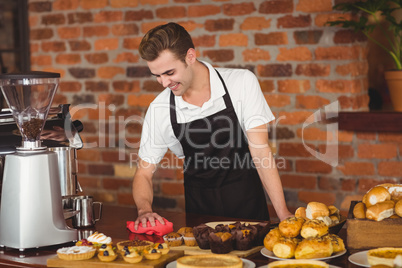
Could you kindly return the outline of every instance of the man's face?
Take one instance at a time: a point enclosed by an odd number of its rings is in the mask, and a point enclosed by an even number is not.
[[[191,68],[186,64],[182,61],[178,60],[169,50],[164,50],[166,51],[161,52],[158,58],[153,61],[147,62],[149,68],[152,74],[156,77],[158,82],[163,85],[164,88],[169,87],[176,96],[182,96],[187,90],[191,86],[192,76]]]

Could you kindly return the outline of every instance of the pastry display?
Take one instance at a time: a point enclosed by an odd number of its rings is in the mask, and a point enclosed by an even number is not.
[[[184,268],[205,267],[239,268],[243,267],[243,263],[241,259],[235,255],[225,254],[205,254],[201,255],[185,256],[177,259],[177,263],[176,268]]]
[[[300,241],[299,239],[291,237],[282,237],[274,244],[273,251],[273,252],[277,257],[282,258],[294,258],[295,254],[295,251],[297,246]]]
[[[303,239],[298,245],[295,251],[295,258],[298,259],[308,259],[323,258],[331,256],[333,252],[333,248],[332,244],[330,240],[322,237],[315,237],[311,238]]]
[[[109,262],[114,261],[117,257],[117,255],[114,250],[112,246],[107,244],[102,244],[99,249],[97,255],[100,260],[105,262]]]
[[[163,236],[164,242],[168,244],[169,247],[176,247],[182,245],[183,241],[183,239],[182,235],[176,232],[172,232],[165,235]]]
[[[391,267],[393,267],[394,261],[398,255],[402,255],[402,248],[383,247],[383,248],[372,249],[367,252],[367,259],[369,264],[373,266],[374,265],[387,265]]]
[[[229,253],[233,250],[232,235],[231,233],[227,232],[211,232],[209,235],[209,240],[210,248],[212,253],[223,254]]]
[[[287,260],[283,261],[277,261],[270,263],[269,263],[267,268],[329,268],[329,264],[326,263],[322,261],[310,260]]]
[[[153,245],[153,242],[148,241],[144,240],[126,240],[124,241],[118,242],[116,245],[118,249],[119,250],[123,250],[133,248],[135,248],[139,250],[142,250],[149,246]]]
[[[73,246],[71,247],[64,247],[57,250],[57,254],[60,259],[67,260],[85,260],[94,257],[96,250],[95,248],[87,246]]]

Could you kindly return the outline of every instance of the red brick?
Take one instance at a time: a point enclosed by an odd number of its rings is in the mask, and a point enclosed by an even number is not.
[[[123,43],[123,48],[128,49],[133,49],[137,50],[142,39],[142,37],[135,37],[133,38],[124,38]]]
[[[308,173],[322,173],[327,174],[332,172],[332,167],[324,162],[323,162],[319,160],[296,160],[296,170],[297,172]]]
[[[266,99],[270,106],[271,107],[283,107],[291,104],[290,97],[290,96],[279,94],[270,94],[266,96]]]
[[[298,47],[294,48],[279,48],[279,55],[277,56],[277,60],[280,61],[308,61],[312,60],[312,54],[310,50],[308,48],[304,47]]]
[[[337,44],[351,44],[357,42],[362,42],[367,41],[367,37],[363,34],[362,33],[358,33],[352,30],[339,30],[341,31],[337,31],[334,36],[334,43]]]
[[[85,91],[96,92],[104,92],[108,91],[108,83],[103,81],[86,81],[85,84]],[[90,112],[92,111],[99,112],[96,110],[89,110],[89,114],[93,114],[91,115],[95,114]],[[98,117],[95,117],[95,119],[98,119]]]
[[[290,77],[292,74],[292,68],[290,64],[270,64],[266,65],[258,65],[257,68],[257,72],[260,76],[265,77]]]
[[[362,86],[359,80],[318,80],[316,83],[316,88],[318,92],[329,93],[345,93],[343,94],[349,93],[347,94],[354,93],[358,93],[362,91]]]
[[[308,80],[280,80],[276,83],[278,83],[278,90],[279,92],[288,93],[302,93],[306,92],[311,89],[310,81]]]
[[[252,48],[254,49],[249,49],[242,51],[243,59],[246,62],[251,62],[263,60],[265,61],[269,61],[270,59],[270,55],[269,51],[263,50],[259,48]]]
[[[176,195],[180,195],[184,194],[184,187],[183,183],[177,183],[163,182],[162,184],[161,182],[161,187],[162,193],[169,196]]]
[[[205,23],[205,30],[210,31],[232,31],[233,29],[234,23],[234,19],[218,19],[216,20],[207,20]]]
[[[185,21],[178,23],[185,28],[185,29],[189,32],[195,31],[193,30],[200,28],[198,29],[203,29],[204,27],[204,25],[200,23],[197,23],[193,21]]]
[[[307,151],[304,144],[300,143],[285,142],[281,142],[279,145],[278,155],[288,157],[311,157],[311,153]],[[315,149],[315,146],[311,144],[308,144],[309,147]]]
[[[359,144],[358,147],[358,157],[361,158],[388,159],[394,158],[397,157],[397,148],[393,145],[395,144],[369,144],[365,143],[367,144]]]
[[[94,15],[94,19],[93,19],[95,23],[114,22],[123,20],[123,12],[121,11],[100,11]]]
[[[296,97],[296,103],[295,107],[299,109],[317,109],[321,108],[326,105],[330,103],[330,100],[327,99],[320,96],[319,96],[299,95],[297,96]]]
[[[297,130],[297,134],[299,138],[303,137],[304,140],[320,141],[335,142],[337,141],[335,134],[334,136],[332,132],[325,131],[315,127],[306,127],[308,128],[301,129],[301,128]]]
[[[156,9],[156,17],[159,18],[165,19],[180,18],[186,17],[186,8],[182,6],[172,6],[168,7],[163,7]]]
[[[311,16],[309,15],[300,15],[297,17],[291,15],[287,15],[277,19],[277,28],[292,28],[307,27],[311,26]]]
[[[30,40],[42,40],[49,39],[53,37],[53,30],[48,28],[43,28],[45,29],[34,29],[30,30]]]
[[[93,14],[90,12],[77,12],[73,13],[69,13],[68,16],[68,23],[71,24],[76,24],[74,23],[82,24],[86,23],[93,22]]]
[[[67,97],[66,96],[59,93],[58,93],[54,96],[53,101],[53,105],[58,105],[68,103],[67,101]]]
[[[296,111],[292,112],[280,112],[279,115],[276,120],[278,120],[280,125],[295,125],[304,123],[308,117],[312,114],[311,112],[303,111]]]
[[[317,47],[315,50],[315,54],[316,60],[350,60],[355,59],[355,60],[359,59],[359,58],[361,51],[361,47],[359,46],[348,47],[346,46],[334,46],[332,47]]]
[[[240,33],[232,33],[230,34],[226,34],[220,35],[219,40],[219,45],[220,47],[235,46],[241,46],[246,47],[248,44],[248,36],[244,34]]]
[[[303,202],[307,204],[307,203],[315,201],[315,202],[319,202],[323,203],[327,205],[331,205],[335,204],[337,198],[335,193],[327,192],[319,192],[303,191],[299,191],[298,196],[300,202]]]
[[[104,178],[102,181],[103,187],[106,189],[112,190],[125,189],[130,188],[132,184],[131,180],[127,179],[119,179],[112,177],[110,178]]]
[[[188,6],[188,11],[187,16],[191,18],[192,17],[202,17],[214,15],[221,13],[221,9],[220,6],[214,5],[192,5]]]
[[[281,177],[282,184],[284,188],[303,189],[315,189],[317,184],[317,180],[315,176],[300,175],[286,174],[282,174]]]
[[[377,137],[377,133],[367,132],[357,132],[356,134],[356,138],[362,140],[369,140],[376,141]]]
[[[338,65],[335,70],[337,71],[335,72],[343,76],[349,76],[349,75],[353,77],[364,75],[367,75],[369,66],[367,62],[353,62],[351,63],[342,65]]]
[[[225,62],[230,61],[234,59],[234,52],[233,50],[225,49],[227,50],[220,49],[222,50],[208,50],[203,52],[203,56],[206,57],[210,58],[212,61],[213,62]]]
[[[296,44],[318,44],[322,36],[323,32],[322,30],[311,30],[307,31],[295,31],[293,35]]]
[[[150,5],[157,5],[166,4],[170,1],[168,0],[140,0],[140,3],[143,5],[149,4]]]
[[[90,63],[96,64],[100,64],[108,62],[108,54],[106,53],[94,53],[90,54],[87,54],[85,55],[85,59]]]
[[[338,140],[341,142],[352,142],[354,134],[354,132],[344,131],[339,131],[338,136]]]
[[[147,92],[152,92],[159,93],[164,90],[164,88],[161,84],[154,80],[150,80],[152,81],[144,81],[142,86],[141,89]]]
[[[57,28],[58,36],[63,39],[68,39],[79,38],[81,35],[81,28],[79,27],[59,27],[61,28]]]
[[[261,31],[261,30],[269,28],[271,25],[271,19],[268,19],[264,17],[246,17],[240,26],[240,29],[244,31],[249,30],[257,30]]]
[[[71,51],[87,51],[91,49],[91,47],[90,43],[84,40],[80,41],[72,40],[73,41],[69,41],[69,44]]]
[[[266,93],[273,92],[275,88],[274,81],[270,80],[259,80],[259,82],[262,92]]]
[[[117,201],[119,205],[122,205],[135,206],[134,200],[132,195],[131,193],[127,193],[117,192]]]
[[[104,67],[99,67],[97,72],[97,76],[101,78],[105,78],[109,79],[114,78],[114,77],[119,75],[120,74],[125,74],[125,69],[121,67],[113,66],[106,66]]]
[[[139,0],[110,0],[110,6],[113,8],[120,8],[133,7],[137,7],[139,3]]]
[[[198,36],[192,37],[194,45],[196,48],[199,47],[214,47],[216,42],[216,36],[214,35],[201,35],[203,36]]]
[[[46,15],[42,16],[42,21],[40,22],[44,25],[60,25],[65,24],[66,20],[65,16],[62,14],[48,14],[50,15]]]
[[[155,21],[151,22],[143,22],[141,25],[141,32],[145,34],[146,33],[153,28],[159,25],[169,23],[166,21]]]
[[[382,176],[386,176],[397,177],[401,178],[402,176],[402,162],[398,161],[391,161],[389,162],[380,162],[378,165],[378,174]]]
[[[81,58],[79,54],[58,54],[55,59],[56,63],[61,64],[78,64],[81,62]]]
[[[332,21],[338,20],[340,17],[344,17],[346,19],[351,19],[351,14],[349,13],[340,13],[330,12],[332,13],[316,14],[315,19],[315,25],[319,27],[328,27],[326,23]]]
[[[334,192],[339,190],[340,188],[340,181],[338,178],[326,177],[319,177],[318,184],[318,188],[325,191],[329,191]]]
[[[246,2],[248,3],[230,4],[224,4],[223,7],[223,13],[228,16],[236,16],[247,15],[253,13],[256,9],[254,5],[254,3]]]
[[[79,180],[80,184],[83,189],[92,188],[97,188],[97,190],[100,186],[100,179],[99,181],[98,177],[94,177],[86,175],[82,176],[82,174],[79,178]]]
[[[112,34],[117,36],[132,35],[136,35],[139,33],[139,29],[137,25],[135,24],[115,24],[117,25],[112,25]]]
[[[272,33],[265,34],[261,33],[256,33],[254,37],[256,46],[257,45],[284,45],[288,44],[288,40],[287,33],[285,32],[274,32]]]
[[[129,95],[127,100],[127,104],[130,106],[137,106],[144,107],[148,107],[153,100],[155,99],[155,95],[151,94],[143,94],[139,95]]]
[[[83,36],[86,37],[101,36],[105,36],[109,35],[109,27],[107,26],[85,26],[87,27],[83,27]]]
[[[30,12],[50,12],[52,9],[52,3],[50,2],[40,1],[42,2],[30,2],[28,6],[29,13]]]
[[[330,64],[322,64],[316,63],[318,64],[312,63],[308,64],[298,64],[296,68],[296,74],[299,75],[303,75],[312,77],[323,76],[329,76],[330,74],[331,68]]]
[[[31,64],[34,65],[44,66],[47,65],[52,65],[52,57],[48,55],[41,55],[39,56],[31,56]]]
[[[80,0],[80,4],[83,9],[101,9],[107,7],[108,3],[108,0]]]
[[[345,162],[344,165],[340,165],[336,168],[340,171],[345,175],[358,175],[356,176],[363,175],[374,175],[375,173],[375,169],[373,163],[369,162]]]
[[[272,0],[268,1],[263,1],[259,7],[259,13],[268,14],[272,14],[291,13],[293,10],[293,0]]]
[[[296,11],[307,12],[305,13],[322,12],[327,12],[332,10],[332,0],[300,0],[298,4],[296,6]]]
[[[341,190],[344,191],[352,192],[356,191],[356,184],[357,184],[355,179],[341,179]]]
[[[153,14],[151,10],[147,10],[141,9],[143,10],[129,10],[125,12],[124,20],[127,21],[142,21],[148,19],[152,19],[154,18]]]
[[[361,95],[349,97],[345,96],[340,96],[338,99],[341,109],[350,109],[357,110],[366,109],[368,108],[369,100],[369,96],[366,94],[364,93]]]
[[[339,159],[343,159],[350,158],[354,157],[354,152],[355,152],[354,148],[350,145],[348,145],[338,144],[338,155]],[[318,147],[318,151],[325,154],[327,145],[319,145]]]
[[[110,162],[115,163],[122,162],[122,161],[126,162],[127,160],[126,161],[127,156],[125,156],[123,160],[120,160],[120,154],[122,154],[118,151],[103,151],[102,153],[101,151],[102,161],[105,162]],[[106,96],[105,94],[104,96]],[[108,105],[107,103],[106,105]]]
[[[98,162],[101,158],[101,153],[99,150],[95,149],[88,149],[84,148],[82,149],[77,151],[77,158],[81,161],[87,161]]]
[[[122,62],[135,63],[139,61],[139,56],[134,54],[130,52],[124,52],[126,53],[121,53],[117,55],[113,62],[118,63]]]
[[[32,14],[34,13],[30,14],[29,18],[28,19],[28,24],[30,28],[31,29],[35,28],[38,25],[39,21],[39,16],[35,15]]]
[[[59,83],[59,88],[58,90],[62,92],[80,92],[82,88],[82,87],[81,83],[72,81],[63,81]]]
[[[396,181],[392,179],[370,179],[360,178],[358,181],[358,192],[362,193],[366,193],[368,191],[372,188],[380,184],[387,183],[396,183]]]
[[[79,6],[79,0],[54,0],[52,4],[52,9],[55,10],[76,10]]]
[[[94,47],[96,51],[103,50],[114,50],[118,49],[119,43],[119,39],[115,38],[111,38],[107,39],[99,39],[95,41],[94,46]]]
[[[113,81],[112,87],[113,85],[113,90],[117,92],[139,92],[140,90],[140,88],[139,81],[130,81],[132,82],[126,81]]]
[[[393,142],[397,143],[402,144],[402,134],[398,133],[383,133],[379,132],[378,135],[378,140],[384,142]]]

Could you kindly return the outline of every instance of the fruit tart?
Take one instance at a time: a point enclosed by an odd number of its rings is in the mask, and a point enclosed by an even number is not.
[[[162,255],[161,251],[152,247],[149,247],[145,249],[144,248],[143,253],[144,257],[149,260],[154,260],[159,259]]]
[[[131,252],[129,249],[125,249],[127,250],[122,250],[122,254],[124,261],[128,262],[129,263],[136,263],[141,262],[142,258],[143,260],[143,254],[142,256],[141,251],[134,249],[133,248]]]
[[[103,244],[113,245],[112,244],[112,238],[107,236],[102,233],[95,232],[87,238],[87,241],[91,242],[96,248],[98,248]]]
[[[71,247],[64,247],[57,250],[57,254],[60,259],[67,260],[84,260],[92,258],[95,254],[96,253],[96,249],[92,247],[84,246],[73,246]]]
[[[118,250],[124,250],[127,248],[134,248],[140,250],[142,250],[154,244],[153,242],[144,240],[127,240],[119,242],[118,241],[117,246]]]
[[[88,241],[87,239],[82,239],[78,241],[77,241],[75,245],[78,246],[85,246],[94,247],[93,243]]]
[[[98,251],[98,255],[97,255],[100,260],[105,262],[109,262],[114,261],[117,257],[117,253],[116,255],[115,251],[111,245],[106,244],[102,244],[99,248]]]
[[[163,255],[167,254],[168,253],[170,249],[167,243],[155,243],[153,246],[153,248],[159,250],[162,254]]]

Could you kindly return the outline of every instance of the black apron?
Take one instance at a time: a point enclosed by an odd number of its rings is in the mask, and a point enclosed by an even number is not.
[[[170,118],[174,133],[182,146],[185,157],[183,168],[184,172],[185,204],[187,213],[194,213],[248,219],[269,220],[269,216],[263,187],[249,151],[247,139],[239,123],[226,86],[218,71],[217,73],[225,89],[224,101],[226,105],[226,109],[204,118],[185,123],[177,123],[177,119],[175,107],[175,96],[171,91],[170,102]]]

